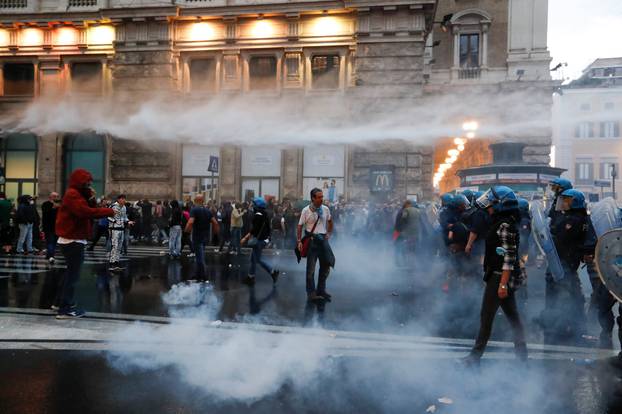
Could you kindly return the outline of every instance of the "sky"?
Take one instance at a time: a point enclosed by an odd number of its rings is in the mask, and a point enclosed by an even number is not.
[[[552,67],[561,62],[569,64],[561,71],[552,73],[555,79],[561,79],[562,73],[564,78],[577,79],[581,74],[583,69],[597,58],[612,57],[622,57],[622,0],[549,0],[549,11],[548,44],[552,59]]]

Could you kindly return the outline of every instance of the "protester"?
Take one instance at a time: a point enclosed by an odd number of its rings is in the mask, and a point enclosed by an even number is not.
[[[3,251],[6,255],[11,252],[13,241],[13,229],[11,225],[11,215],[13,207],[11,201],[7,199],[4,192],[0,192],[0,241],[2,245]]]
[[[59,237],[58,241],[65,259],[67,269],[62,282],[62,287],[60,291],[60,305],[56,318],[63,319],[81,317],[85,312],[77,307],[74,297],[75,286],[79,279],[81,267],[84,260],[84,250],[93,227],[93,219],[109,217],[114,216],[114,211],[109,208],[95,208],[95,192],[92,188],[92,175],[84,169],[77,169],[70,175],[69,187],[64,196],[57,214],[56,233]]]
[[[279,270],[270,266],[262,257],[262,253],[269,241],[271,232],[270,225],[270,220],[266,210],[267,204],[263,198],[258,197],[253,200],[253,217],[252,226],[250,230],[241,241],[242,244],[248,243],[252,250],[250,260],[250,267],[248,276],[242,281],[251,286],[255,284],[256,268],[258,263],[271,277],[275,285],[279,275]]]
[[[58,193],[52,192],[49,196],[48,200],[41,205],[42,213],[42,231],[44,232],[46,243],[46,259],[51,263],[55,263],[55,253],[57,240],[58,238],[55,232],[55,226],[58,209],[60,205],[60,197]]]
[[[198,280],[205,280],[205,246],[209,243],[210,231],[210,224],[212,233],[219,233],[219,226],[217,221],[210,210],[204,204],[204,199],[202,195],[196,195],[194,202],[195,206],[190,210],[190,217],[185,228],[185,233],[192,233],[192,243],[194,248],[194,252],[196,256],[196,272]]]
[[[241,238],[243,223],[243,217],[246,212],[242,207],[241,203],[233,203],[233,208],[231,214],[231,244],[232,248],[236,255],[239,255],[241,252]]]
[[[116,202],[111,206],[114,213],[114,217],[108,217],[111,243],[111,248],[109,260],[109,270],[112,272],[122,271],[125,269],[120,266],[120,258],[123,247],[123,238],[125,234],[126,225],[133,225],[133,222],[129,222],[125,205],[126,199],[126,195],[122,194],[117,197]]]
[[[323,192],[318,188],[313,188],[310,193],[312,203],[303,209],[300,218],[297,229],[297,244],[299,252],[303,250],[303,236],[311,238],[310,245],[306,259],[306,287],[307,297],[309,301],[329,300],[333,297],[326,290],[326,283],[331,267],[334,267],[335,259],[329,241],[333,227],[333,224],[329,208],[323,204]],[[320,264],[317,287],[315,285],[315,267],[318,260]]]
[[[19,227],[19,238],[17,243],[16,252],[19,254],[28,254],[33,252],[33,229],[37,213],[34,205],[34,201],[30,195],[23,195],[20,200],[16,216],[16,220]],[[24,244],[26,248],[24,249]]]
[[[172,200],[170,204],[171,208],[171,212],[169,222],[170,231],[169,234],[169,254],[171,258],[175,259],[179,259],[181,255],[182,241],[182,224],[183,218],[182,211],[177,200]]]

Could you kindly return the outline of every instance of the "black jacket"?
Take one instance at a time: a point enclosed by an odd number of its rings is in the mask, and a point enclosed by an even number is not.
[[[56,216],[57,216],[58,208],[54,208],[54,204],[50,201],[46,201],[41,205],[42,213],[42,229],[44,233],[49,234],[54,234],[55,230]]]
[[[263,240],[270,238],[271,233],[270,224],[270,220],[268,215],[265,209],[255,208],[253,217],[252,226],[250,233],[258,239]]]

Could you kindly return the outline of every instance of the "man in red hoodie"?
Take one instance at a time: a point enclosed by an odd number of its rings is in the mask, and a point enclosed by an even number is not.
[[[84,316],[84,311],[76,307],[74,299],[75,286],[79,279],[81,266],[84,260],[84,252],[87,242],[91,237],[91,231],[93,227],[93,219],[114,216],[114,211],[110,208],[96,208],[95,192],[92,188],[92,175],[84,169],[77,169],[71,174],[68,188],[63,198],[62,203],[58,211],[55,229],[58,237],[58,241],[66,261],[67,269],[60,292],[60,305],[56,319],[68,319]]]

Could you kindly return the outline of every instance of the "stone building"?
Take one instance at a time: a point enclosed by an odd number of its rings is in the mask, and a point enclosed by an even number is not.
[[[615,182],[616,199],[620,199],[619,194],[622,183],[619,168],[622,155],[622,141],[620,132],[622,100],[622,58],[608,58],[596,60],[585,69],[581,77],[564,86],[554,95],[553,114],[553,142],[555,149],[555,166],[567,169],[566,176],[592,200],[613,196]],[[612,174],[615,170],[615,180]]]
[[[147,0],[0,0],[0,111],[4,188],[11,197],[27,193],[42,194],[64,189],[69,172],[80,165],[93,171],[97,192],[107,194],[127,193],[130,198],[177,198],[203,192],[218,198],[239,199],[254,195],[300,198],[314,186],[327,187],[332,198],[406,197],[431,198],[435,146],[403,140],[383,140],[363,144],[343,144],[337,136],[334,145],[304,146],[200,145],[179,140],[132,139],[87,131],[60,131],[36,135],[30,131],[15,131],[14,126],[30,103],[40,100],[60,101],[66,96],[87,102],[112,98],[138,106],[158,92],[186,102],[201,102],[217,97],[263,96],[268,101],[294,95],[302,101],[319,96],[340,95],[351,103],[351,115],[355,120],[387,102],[405,107],[426,106],[427,99],[466,87],[533,88],[535,100],[549,111],[548,54],[546,47],[546,0],[511,1],[397,0],[307,1],[177,0],[165,5]],[[480,32],[476,59],[463,68],[460,34],[465,30]],[[549,135],[544,131],[540,136],[518,137],[534,143],[524,150],[530,157],[548,157]],[[219,171],[214,178],[206,169],[211,155],[220,157]],[[442,24],[453,32],[441,32],[440,18],[451,13],[451,19]]]

